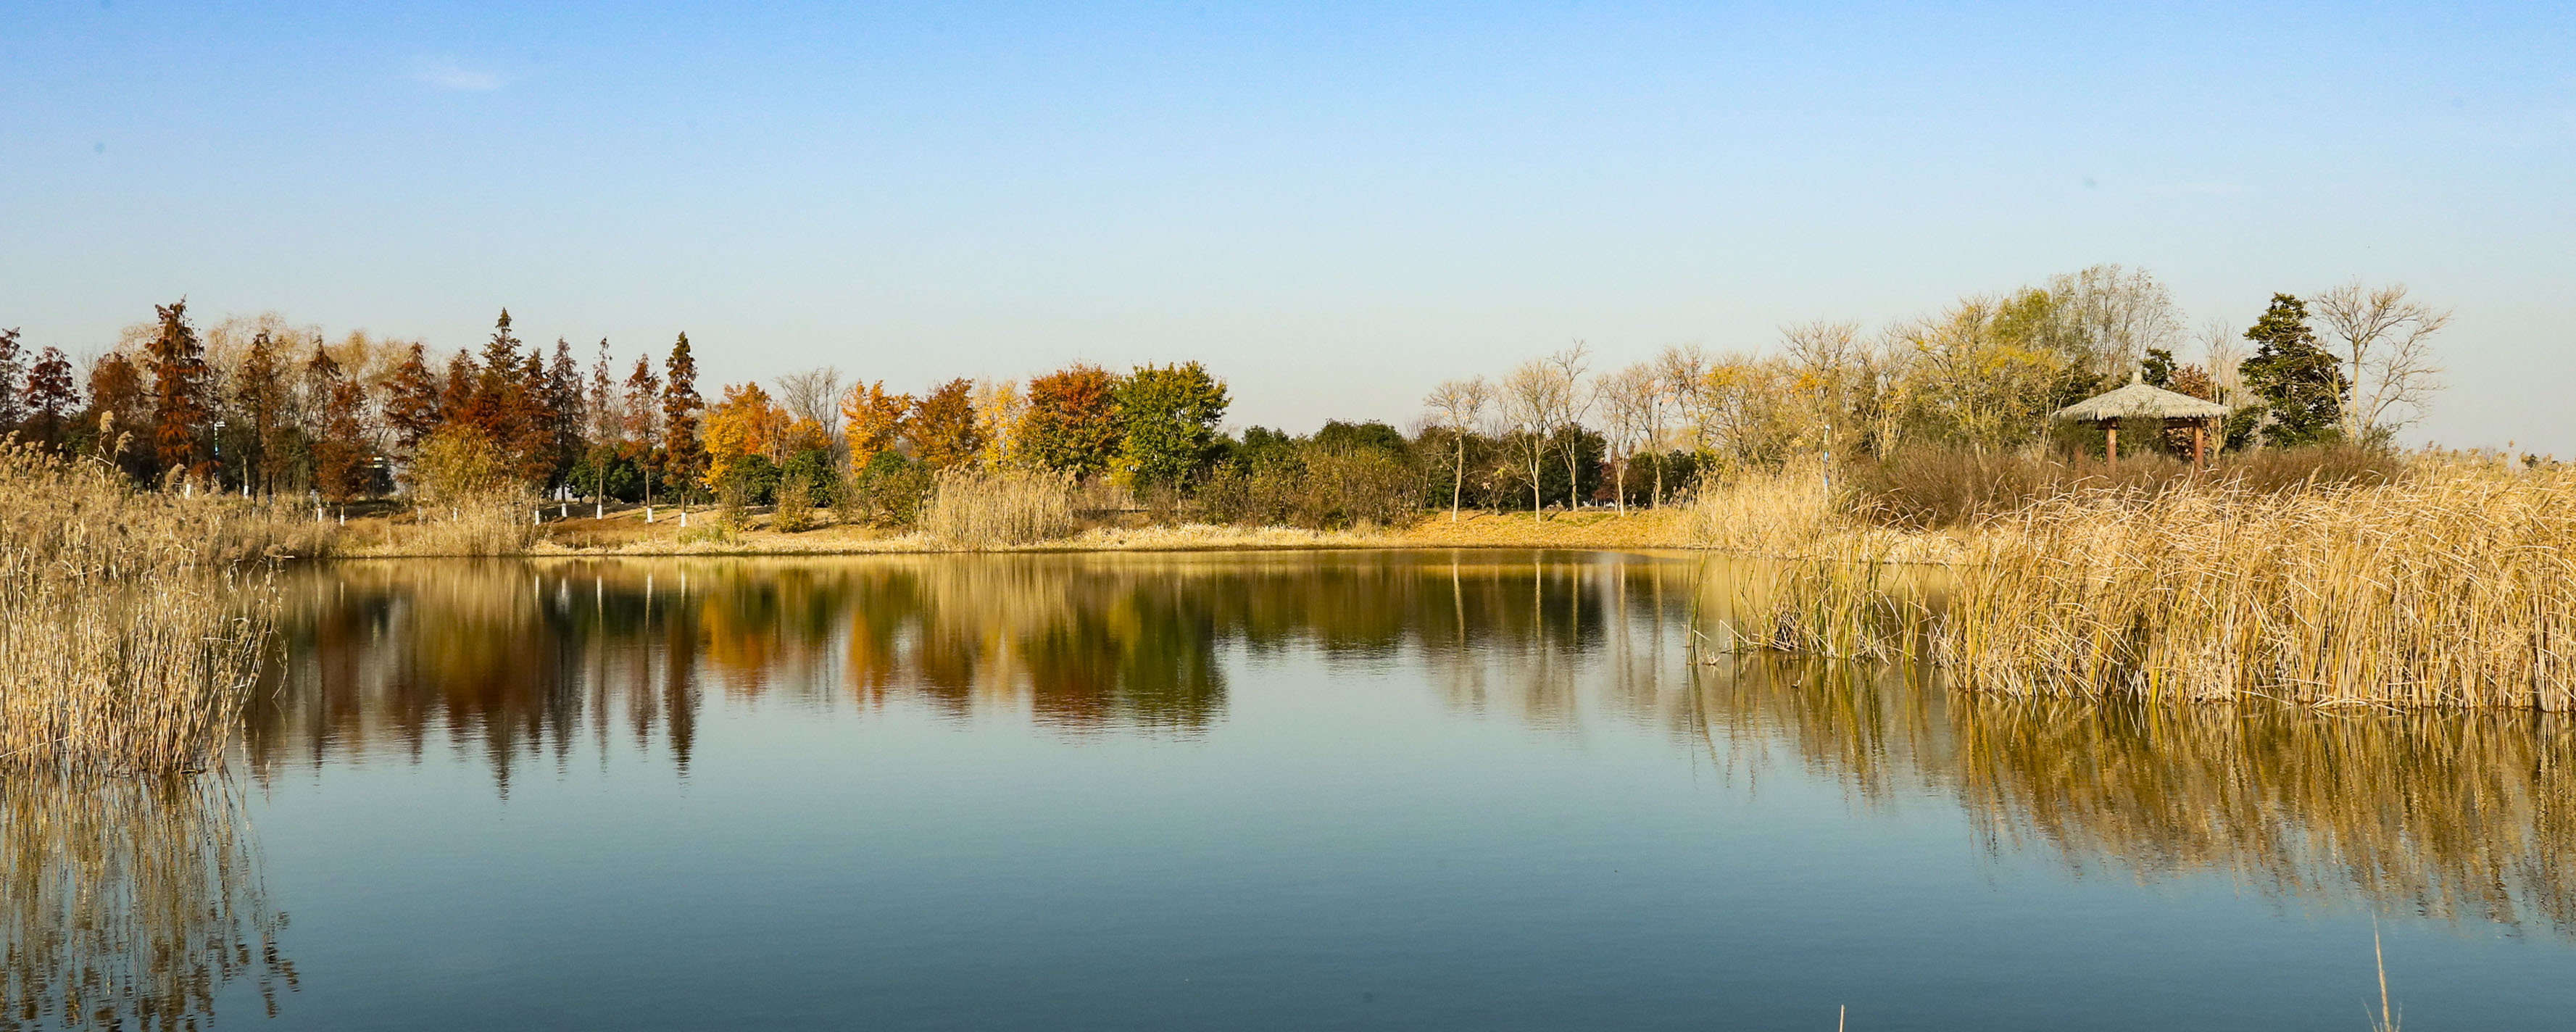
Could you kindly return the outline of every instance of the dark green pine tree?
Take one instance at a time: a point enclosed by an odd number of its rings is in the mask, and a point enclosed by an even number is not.
[[[2275,294],[2268,309],[2243,336],[2257,345],[2256,352],[2240,366],[2248,388],[2264,400],[2272,423],[2262,431],[2267,444],[2291,446],[2338,439],[2341,410],[2348,383],[2336,358],[2317,345],[2303,301],[2289,294]]]

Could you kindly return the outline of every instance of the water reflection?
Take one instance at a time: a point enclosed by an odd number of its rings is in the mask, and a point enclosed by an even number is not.
[[[2382,912],[2481,920],[2576,939],[2576,727],[2562,714],[2493,711],[2469,713],[2322,712],[2290,707],[2180,707],[2132,702],[2092,703],[1950,694],[1911,667],[1739,655],[1707,667],[1699,691],[1711,739],[1744,764],[1789,761],[1844,782],[1865,799],[1882,802],[1906,790],[1928,790],[1955,798],[1989,851],[2045,849],[2078,873],[2117,872],[2144,880],[2213,872],[2285,899],[2358,902]]]
[[[238,980],[251,979],[273,1018],[279,992],[296,988],[296,969],[277,949],[285,917],[269,907],[261,884],[257,851],[237,794],[223,777],[152,780],[21,777],[0,781],[0,856],[5,856],[5,894],[0,894],[0,923],[5,923],[5,1010],[0,1010],[0,1030],[43,1028],[198,1028],[213,1017],[215,994]]]
[[[963,718],[984,710],[1017,713],[1060,733],[1197,734],[1226,716],[1230,649],[1254,661],[1296,654],[1334,665],[1424,660],[1459,707],[1508,709],[1542,725],[1572,722],[1580,679],[1602,680],[1608,701],[1685,731],[1680,648],[1692,567],[1670,559],[1518,553],[1292,555],[882,557],[831,561],[708,560],[349,564],[305,580],[289,591],[283,659],[249,710],[244,738],[254,769],[384,752],[414,757],[440,738],[487,756],[505,787],[513,764],[550,753],[559,759],[585,740],[663,749],[685,770],[708,697],[868,709],[913,702]]]
[[[2375,908],[2576,933],[2576,731],[2562,715],[2377,713],[2008,700],[1951,694],[1915,667],[1744,654],[1703,665],[1687,662],[1694,621],[1709,625],[1743,592],[1726,568],[1667,558],[1473,552],[1396,554],[1090,555],[743,560],[352,564],[318,575],[289,591],[286,658],[249,712],[243,743],[254,771],[364,756],[416,757],[443,742],[489,764],[504,792],[516,765],[585,750],[637,747],[686,771],[710,706],[783,704],[869,713],[900,705],[962,720],[1003,714],[1059,735],[1199,736],[1226,719],[1244,680],[1274,669],[1377,670],[1400,664],[1457,712],[1570,733],[1604,718],[1653,728],[1742,771],[1787,762],[1876,802],[1928,791],[1956,802],[1991,853],[2042,851],[2076,871],[2151,879],[2215,872],[2289,899],[2360,900]]]

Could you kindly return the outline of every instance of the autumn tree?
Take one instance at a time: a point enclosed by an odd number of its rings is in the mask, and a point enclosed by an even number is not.
[[[972,381],[960,377],[939,385],[917,402],[912,413],[909,434],[916,448],[916,457],[935,470],[973,464],[981,453],[983,441],[974,410]]]
[[[881,380],[853,386],[843,398],[840,405],[850,466],[853,471],[864,471],[877,454],[893,448],[901,437],[915,401],[909,394],[885,392]]]
[[[427,366],[423,344],[413,343],[386,385],[385,420],[398,453],[407,459],[416,454],[420,445],[442,423],[440,384]]]
[[[545,380],[543,419],[549,428],[550,446],[554,455],[553,472],[559,480],[581,459],[585,439],[586,401],[583,378],[568,341],[559,337]]]
[[[274,339],[266,329],[256,332],[232,378],[233,410],[242,419],[247,447],[243,460],[244,480],[264,495],[278,490],[286,457],[293,452],[284,439],[297,431],[290,418],[289,386],[283,374]]]
[[[661,382],[652,365],[650,355],[638,357],[624,384],[624,414],[623,455],[644,471],[644,497],[647,504],[651,504],[653,488],[661,473]]]
[[[209,374],[202,346],[186,315],[185,298],[166,306],[155,306],[159,317],[158,331],[148,347],[148,367],[153,380],[152,437],[156,470],[176,470],[187,476],[204,473]]]
[[[69,360],[58,347],[46,347],[27,374],[23,403],[30,438],[51,447],[60,448],[65,434],[67,421],[80,400]]]
[[[519,341],[513,333],[511,313],[503,309],[474,369],[476,375],[464,403],[454,408],[450,417],[479,429],[487,441],[507,454],[522,436],[518,421],[521,414]]]
[[[756,382],[724,386],[719,402],[706,411],[704,445],[707,458],[706,486],[719,489],[737,464],[750,457],[770,458],[776,444],[785,436],[790,421],[786,413]]]
[[[93,437],[95,453],[118,463],[130,475],[149,478],[154,462],[154,450],[149,433],[154,401],[145,386],[143,369],[122,352],[112,352],[91,366],[88,385],[89,407],[81,421]]]
[[[1168,366],[1140,366],[1119,384],[1115,396],[1119,424],[1123,432],[1116,469],[1133,486],[1181,486],[1211,460],[1219,426],[1229,402],[1225,385],[1208,374],[1200,364],[1194,361]]]
[[[662,413],[663,474],[666,484],[685,486],[695,481],[705,470],[705,455],[700,434],[700,415],[704,402],[695,387],[697,369],[686,333],[680,333],[666,361]]]
[[[1021,459],[1035,466],[1086,477],[1106,472],[1118,455],[1123,431],[1116,402],[1121,378],[1097,366],[1079,363],[1029,381],[1026,410],[1016,436]]]
[[[998,470],[1013,465],[1017,456],[1016,435],[1027,410],[1026,400],[1015,381],[978,381],[974,398],[975,419],[982,442],[982,465]]]
[[[307,378],[313,394],[320,399],[320,423],[313,447],[315,465],[314,486],[331,502],[344,503],[363,495],[370,480],[370,452],[361,422],[364,403],[364,387],[343,374],[341,367],[317,344],[312,358],[307,364]]]
[[[2276,293],[2267,309],[2243,336],[2257,346],[2254,354],[2243,362],[2242,371],[2249,388],[2265,402],[2269,423],[2261,430],[2266,443],[2281,445],[2307,444],[2332,439],[2340,429],[2345,392],[2349,388],[2336,357],[2319,346],[2308,323],[2306,304],[2294,295]]]

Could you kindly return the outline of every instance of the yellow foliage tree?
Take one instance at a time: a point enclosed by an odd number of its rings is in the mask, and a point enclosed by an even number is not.
[[[708,465],[704,480],[710,488],[720,484],[735,463],[749,455],[769,456],[784,442],[789,430],[789,416],[757,383],[725,386],[720,402],[707,411],[704,439]]]
[[[908,394],[885,392],[881,380],[853,387],[843,399],[841,404],[852,469],[863,470],[876,455],[892,447],[904,430],[907,418],[914,406],[914,399]]]

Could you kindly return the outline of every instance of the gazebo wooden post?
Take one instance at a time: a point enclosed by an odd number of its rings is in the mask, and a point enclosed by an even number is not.
[[[2119,430],[2117,421],[2106,420],[2104,424],[2106,435],[2106,454],[2111,467],[2116,468],[2118,459],[2118,434]]]
[[[2192,428],[2193,436],[2192,453],[2195,469],[2203,466],[2205,462],[2207,420],[2194,420]]]

